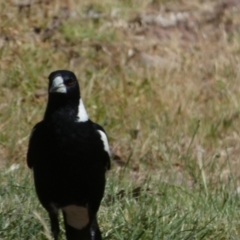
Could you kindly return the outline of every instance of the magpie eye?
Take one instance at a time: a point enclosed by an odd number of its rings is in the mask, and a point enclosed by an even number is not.
[[[72,86],[73,85],[75,81],[73,79],[69,79],[65,81],[65,84],[68,86]]]

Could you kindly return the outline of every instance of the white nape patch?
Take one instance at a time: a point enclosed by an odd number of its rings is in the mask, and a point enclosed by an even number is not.
[[[49,91],[51,92],[66,93],[67,91],[65,84],[64,86],[64,81],[62,77],[61,76],[57,76],[59,77],[56,77],[53,81]]]
[[[78,113],[77,118],[78,116],[78,122],[84,122],[88,121],[89,117],[88,119],[88,115],[86,111],[85,107],[81,98],[80,97],[78,109]]]
[[[103,131],[99,130],[97,130],[100,134],[102,142],[103,140],[104,149],[109,155],[110,157],[111,153],[110,155],[110,150],[107,137],[105,133]]]
[[[89,221],[88,209],[85,207],[83,207],[75,205],[70,205],[68,206],[62,208],[62,209],[66,214],[66,220],[68,224],[69,225],[74,228],[79,229],[79,230],[82,229],[88,225]]]

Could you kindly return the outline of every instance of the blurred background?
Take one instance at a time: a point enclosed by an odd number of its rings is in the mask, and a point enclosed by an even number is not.
[[[34,191],[31,171],[27,169],[25,159],[29,136],[33,125],[42,119],[47,101],[48,74],[56,69],[68,69],[75,73],[80,83],[82,96],[90,118],[103,126],[107,132],[112,153],[112,169],[108,174],[108,182],[105,195],[99,215],[101,228],[106,239],[238,239],[240,235],[239,209],[240,177],[240,111],[239,107],[240,91],[240,0],[114,0],[98,1],[56,0],[6,1],[0,0],[0,216],[0,239],[50,239],[48,219],[38,202]]]

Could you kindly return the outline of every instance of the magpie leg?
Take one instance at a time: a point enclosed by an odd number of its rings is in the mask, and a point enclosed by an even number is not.
[[[96,216],[96,214],[93,218],[93,220],[92,220],[90,228],[91,240],[102,240],[101,231],[100,231]]]
[[[54,237],[54,240],[58,240],[58,236],[60,231],[59,226],[58,218],[58,214],[55,212],[51,212],[53,211],[49,212],[50,223],[51,225],[51,230]]]

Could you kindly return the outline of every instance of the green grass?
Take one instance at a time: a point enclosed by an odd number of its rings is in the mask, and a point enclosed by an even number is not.
[[[104,199],[99,213],[99,217],[102,230],[106,239],[198,239],[237,239],[239,235],[239,216],[240,212],[239,197],[231,193],[230,189],[232,185],[231,180],[227,186],[222,183],[221,188],[208,189],[207,194],[201,183],[192,189],[187,189],[181,186],[167,183],[161,177],[156,175],[144,180],[141,184],[141,189],[137,188],[133,182],[129,182],[127,178],[129,171],[124,173],[120,172],[118,176],[114,173],[108,174],[108,182]],[[11,172],[2,172],[0,176],[1,183],[0,194],[1,197],[0,206],[1,213],[0,218],[0,233],[1,239],[47,239],[49,233],[47,216],[39,204],[36,198],[33,187],[31,174],[22,166],[18,169]]]
[[[239,239],[240,234],[239,215],[239,197],[236,192],[240,185],[239,144],[240,140],[239,101],[240,94],[239,79],[239,54],[240,46],[238,24],[240,24],[240,15],[237,8],[226,8],[219,19],[214,14],[220,1],[205,1],[191,0],[182,2],[162,0],[156,1],[108,1],[102,2],[91,0],[86,3],[79,1],[54,1],[50,3],[32,4],[30,10],[0,1],[0,167],[0,239],[50,239],[48,216],[36,199],[31,172],[26,166],[26,154],[29,135],[34,124],[42,119],[47,101],[47,78],[50,72],[59,69],[68,69],[75,72],[79,80],[82,94],[89,116],[104,127],[107,132],[113,155],[112,169],[108,174],[106,193],[99,212],[99,220],[105,239],[119,240],[178,239],[190,240],[195,239]],[[145,23],[144,16],[162,16],[166,21],[179,12],[187,14],[187,20],[169,28],[164,28],[151,22]],[[89,8],[102,14],[99,19],[93,19],[86,15]],[[19,164],[20,168],[13,171],[8,171],[12,164]],[[62,22],[53,27],[54,19]],[[64,17],[67,8],[68,18]],[[64,239],[63,227],[61,239]]]

